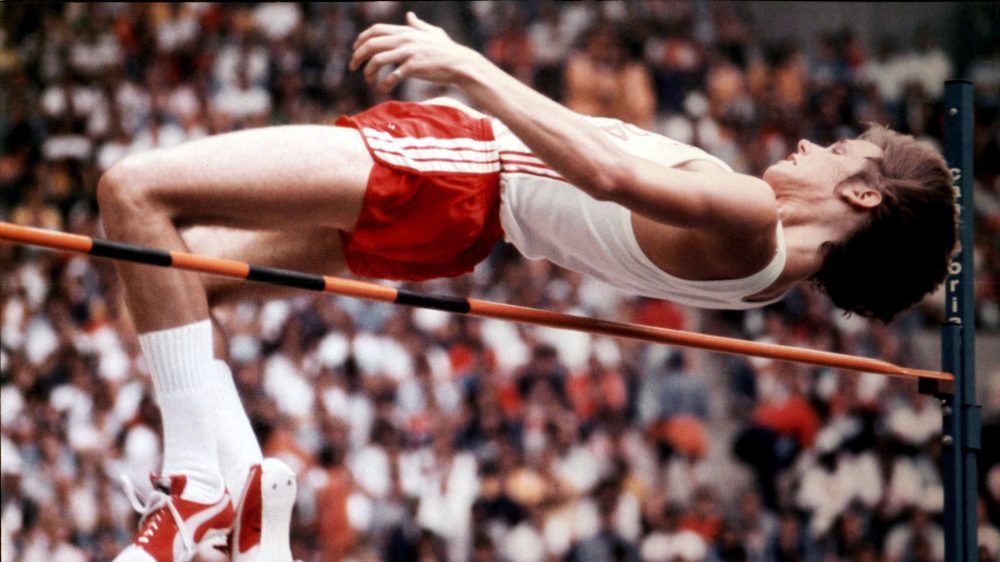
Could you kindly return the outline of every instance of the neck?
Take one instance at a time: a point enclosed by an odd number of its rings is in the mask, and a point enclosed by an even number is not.
[[[798,280],[804,280],[812,276],[821,266],[824,255],[823,248],[825,244],[841,240],[856,228],[862,217],[841,202],[836,200],[802,202],[791,199],[778,199],[778,213],[784,230],[788,257],[785,272],[786,276]]]

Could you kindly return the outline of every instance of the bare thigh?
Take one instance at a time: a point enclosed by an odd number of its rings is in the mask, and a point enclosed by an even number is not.
[[[132,163],[140,170],[146,188],[159,204],[164,206],[177,226],[211,225],[260,230],[304,229],[316,227],[352,229],[359,215],[373,162],[358,132],[347,128],[313,125],[293,125],[246,130],[205,138],[168,149],[152,151],[132,157]]]
[[[338,275],[346,270],[338,229],[318,227],[294,230],[266,231],[253,231],[211,226],[197,226],[182,230],[182,238],[193,253],[235,260],[256,265],[261,265],[320,275]],[[255,298],[280,298],[304,293],[301,289],[258,283],[206,274],[203,279],[211,307],[227,304],[237,300]]]
[[[172,148],[132,155],[118,162],[102,176],[98,186],[98,197],[104,226],[110,239],[178,251],[190,250],[179,230],[206,226],[274,232],[353,229],[358,219],[373,162],[357,130],[326,126],[302,125],[253,129],[201,139]],[[119,270],[126,288],[126,301],[138,332],[143,333],[196,322],[209,316],[209,302],[201,276],[170,269],[151,271],[147,266],[119,263]],[[281,240],[261,238],[256,240],[233,236],[206,239],[198,244],[201,252],[235,258],[250,251],[254,243],[262,253]],[[281,253],[272,249],[267,255],[246,255],[273,262]]]

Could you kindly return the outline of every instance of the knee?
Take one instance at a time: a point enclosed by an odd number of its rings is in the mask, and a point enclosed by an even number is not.
[[[100,177],[97,188],[97,199],[103,224],[108,234],[113,237],[129,224],[138,223],[149,217],[149,213],[156,212],[157,206],[147,168],[141,156],[129,156],[116,163]]]

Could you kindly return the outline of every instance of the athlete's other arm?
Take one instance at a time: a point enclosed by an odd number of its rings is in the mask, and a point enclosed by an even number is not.
[[[366,62],[366,79],[389,91],[407,76],[460,87],[482,108],[502,121],[545,162],[575,186],[598,199],[614,201],[653,220],[678,226],[732,233],[766,232],[773,227],[776,216],[773,192],[763,180],[751,176],[720,171],[689,171],[666,167],[631,155],[617,147],[606,135],[586,119],[533,90],[501,70],[475,51],[454,42],[439,28],[429,25],[411,13],[407,15],[408,26],[377,24],[364,31],[357,39],[350,67],[356,69]],[[378,81],[380,70],[387,65],[396,65],[396,70]]]

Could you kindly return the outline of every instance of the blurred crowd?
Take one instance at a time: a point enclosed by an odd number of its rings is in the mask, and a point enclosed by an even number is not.
[[[233,374],[266,454],[284,459],[298,474],[299,490],[292,532],[293,553],[302,561],[646,562],[943,561],[940,404],[907,381],[761,360],[725,359],[632,342],[336,298],[304,296],[285,301],[246,301],[219,312],[230,336]],[[377,21],[401,22],[404,3],[374,2],[359,4],[85,4],[0,6],[0,143],[0,219],[22,224],[102,237],[93,191],[101,173],[124,155],[242,128],[288,123],[325,123],[386,99],[345,68],[356,33]],[[880,122],[940,145],[943,81],[953,75],[952,61],[925,30],[904,48],[888,39],[869,46],[850,28],[803,43],[764,44],[737,3],[563,3],[432,4],[425,15],[526,83],[580,112],[617,117],[705,149],[745,172],[758,174],[805,137],[822,144],[859,133],[865,121]],[[137,519],[118,486],[120,474],[140,483],[160,466],[159,412],[111,262],[5,245],[0,246],[0,516],[1,562],[104,562],[129,541]],[[842,316],[808,287],[766,310],[710,314],[628,295],[542,262],[527,261],[502,244],[472,275],[424,284],[421,289],[607,318],[865,355],[930,369],[918,335],[940,315],[940,295],[888,326]],[[977,312],[983,330],[1000,327],[1000,58],[981,55],[968,70],[976,82]],[[1000,458],[989,446],[981,455],[979,482],[980,560],[1000,559]],[[984,444],[1000,440],[998,372],[985,372]],[[460,93],[410,80],[395,95],[407,99]],[[209,549],[199,560],[221,560]]]

